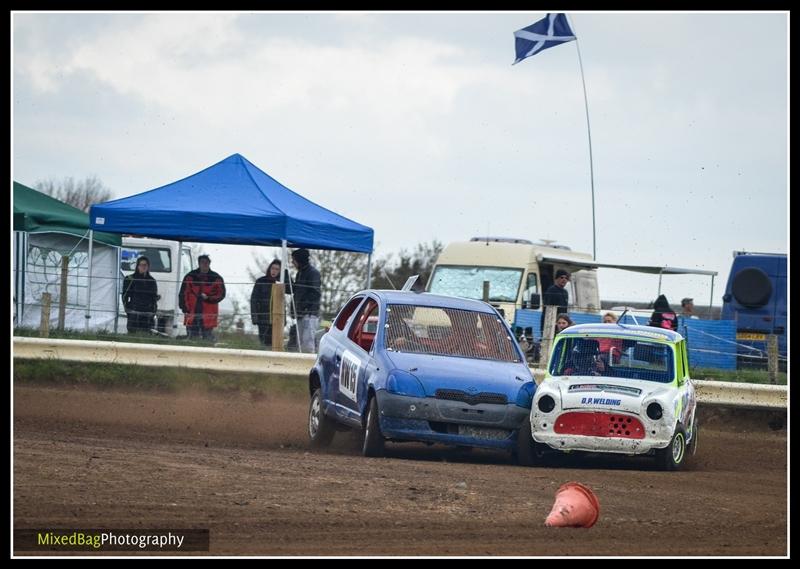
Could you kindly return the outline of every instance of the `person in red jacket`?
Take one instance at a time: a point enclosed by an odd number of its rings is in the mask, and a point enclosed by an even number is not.
[[[217,273],[210,270],[210,259],[208,255],[199,255],[198,260],[199,268],[187,273],[183,280],[179,294],[180,307],[184,314],[184,322],[187,329],[189,339],[201,337],[205,340],[215,341],[213,330],[217,327],[218,323],[219,302],[225,298],[226,292],[223,278]]]
[[[623,340],[618,338],[598,338],[600,357],[607,364],[610,360],[612,365],[618,363],[621,358],[623,347]],[[603,315],[602,320],[603,324],[613,324],[617,323],[617,318],[615,314],[608,312]]]

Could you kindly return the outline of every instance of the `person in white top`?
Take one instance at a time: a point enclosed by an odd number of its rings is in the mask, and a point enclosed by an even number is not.
[[[698,319],[694,312],[694,307],[693,298],[682,298],[681,303],[682,311],[680,314],[683,318],[687,318]]]

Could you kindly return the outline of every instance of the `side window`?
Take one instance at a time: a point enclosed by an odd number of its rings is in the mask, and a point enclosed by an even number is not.
[[[684,364],[684,377],[689,376],[690,374],[690,370],[688,356],[688,345],[685,339],[681,343],[683,348],[682,353],[682,357]]]
[[[596,310],[599,306],[599,298],[597,288],[596,272],[592,270],[577,270],[572,273],[569,285],[571,288],[570,292],[571,304],[582,309]]]
[[[340,312],[334,324],[335,327],[340,330],[344,330],[345,325],[350,316],[362,301],[365,298],[362,296],[358,296],[351,299]]]
[[[376,300],[372,298],[368,298],[361,307],[355,317],[348,333],[348,338],[368,352],[372,349],[376,333],[377,327],[378,310],[379,306]]]
[[[181,252],[181,270],[182,276],[184,276],[193,269],[192,265],[192,261],[191,250],[187,248],[183,248]]]
[[[537,277],[537,273],[529,273],[527,277],[526,286],[523,292],[522,300],[524,304],[530,307],[531,295],[539,294]]]

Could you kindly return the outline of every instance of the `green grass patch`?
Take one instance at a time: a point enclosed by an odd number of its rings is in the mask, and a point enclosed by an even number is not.
[[[307,381],[302,378],[289,378],[270,374],[232,373],[177,368],[101,363],[70,362],[58,360],[33,360],[14,358],[14,382],[18,384],[59,385],[65,386],[88,385],[99,388],[175,392],[187,390],[205,391],[213,393],[229,393],[246,392],[252,395],[300,397],[308,397]]]
[[[257,334],[242,334],[234,332],[220,332],[216,334],[218,340],[214,343],[197,339],[190,340],[186,337],[172,338],[154,334],[120,334],[105,330],[87,333],[83,331],[69,329],[60,331],[51,329],[49,335],[49,339],[66,339],[90,341],[107,341],[154,344],[163,345],[177,345],[188,346],[262,350],[266,349],[260,344]],[[14,335],[22,337],[40,337],[39,330],[30,328],[14,328]]]
[[[761,384],[770,384],[769,374],[767,370],[755,370],[751,369],[737,370],[723,370],[708,368],[699,368],[691,370],[690,376],[694,379],[704,380],[721,381]],[[787,373],[779,371],[776,375],[776,385],[787,385]]]

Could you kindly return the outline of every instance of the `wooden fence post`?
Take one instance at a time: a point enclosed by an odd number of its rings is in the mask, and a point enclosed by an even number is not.
[[[545,305],[543,314],[544,322],[542,336],[540,359],[540,365],[543,361],[545,367],[546,367],[553,340],[555,329],[555,325],[557,320],[558,306],[552,305]]]
[[[774,334],[769,334],[767,337],[768,372],[770,383],[773,384],[777,384],[778,360],[778,337]]]
[[[67,285],[69,256],[64,255],[61,259],[61,270],[60,293],[58,313],[58,323],[57,327],[59,331],[63,331],[65,326],[65,311],[67,299]]]
[[[277,282],[272,284],[271,291],[271,300],[270,305],[271,309],[272,329],[272,350],[282,352],[284,349],[283,342],[284,338],[285,312],[285,294],[284,296],[285,287],[284,283]]]
[[[42,293],[41,308],[40,331],[40,336],[45,338],[49,337],[50,318],[51,302],[51,294],[47,292]]]

